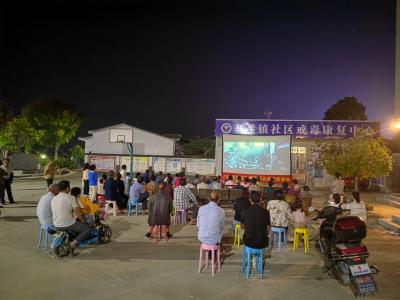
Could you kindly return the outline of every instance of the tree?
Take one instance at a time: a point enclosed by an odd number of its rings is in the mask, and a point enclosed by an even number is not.
[[[39,138],[38,134],[35,129],[30,126],[26,118],[20,117],[15,117],[4,125],[4,126],[0,131],[0,147],[3,153],[2,153],[4,157],[8,156],[8,152],[20,152],[24,150],[29,152],[35,144]]]
[[[367,120],[367,116],[365,112],[366,109],[365,106],[354,97],[346,97],[339,100],[326,111],[324,115],[324,120]]]
[[[13,115],[12,109],[11,108],[8,104],[6,100],[2,99],[1,101],[0,99],[0,128],[4,127],[6,123],[12,119]]]
[[[359,130],[355,137],[347,140],[337,141],[320,145],[320,160],[325,169],[332,175],[337,172],[341,173],[343,177],[355,177],[355,189],[358,190],[358,180],[372,177],[388,175],[392,168],[392,157],[391,152],[387,146],[384,143],[383,139],[363,130]]]
[[[75,145],[75,146],[71,148],[69,154],[70,152],[71,160],[75,161],[76,167],[79,167],[79,165],[84,159],[84,149],[78,144]]]
[[[46,98],[43,98],[24,107],[21,114],[26,118],[31,126],[36,130],[39,137],[38,142],[43,146],[48,148],[51,147],[54,149],[54,157],[57,161],[60,146],[69,142],[75,135],[82,122],[82,116],[75,110],[73,106],[62,103],[58,100]]]

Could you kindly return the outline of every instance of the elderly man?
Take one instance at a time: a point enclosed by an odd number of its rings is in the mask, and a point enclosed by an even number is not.
[[[48,189],[48,193],[44,194],[40,199],[37,206],[37,214],[40,224],[49,226],[53,226],[53,217],[51,207],[51,202],[54,197],[59,194],[59,188],[58,184],[51,184],[49,188]]]
[[[202,206],[199,210],[197,218],[198,236],[199,241],[204,244],[215,245],[220,244],[222,237],[223,230],[225,218],[225,213],[223,209],[218,206],[219,197],[217,193],[212,192],[210,196],[210,201],[208,205]]]
[[[208,189],[210,188],[208,182],[207,184],[208,180],[206,176],[203,176],[201,179],[201,183],[198,184],[197,187],[198,190],[203,189]]]
[[[198,204],[197,200],[195,196],[189,189],[185,187],[186,183],[186,178],[181,178],[179,182],[180,185],[174,189],[174,198],[173,203],[175,208],[178,209],[183,209],[187,210],[192,207],[192,218],[193,218],[190,224],[192,225],[196,225],[196,221],[198,212]]]

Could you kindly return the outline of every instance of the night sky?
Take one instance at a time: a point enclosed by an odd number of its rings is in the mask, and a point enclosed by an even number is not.
[[[86,119],[78,134],[86,135],[88,130],[123,122],[159,133],[181,133],[186,136],[213,135],[215,118],[264,118],[264,112],[273,111],[272,119],[321,119],[329,106],[345,96],[355,96],[364,103],[370,120],[388,121],[393,115],[394,79],[395,10],[394,0],[358,1],[299,1],[277,1],[272,3],[243,1],[222,1],[216,6],[215,2],[187,1],[183,4],[171,1],[156,2],[152,1],[46,1],[8,1],[0,5],[0,33],[1,73],[0,98],[6,98],[17,113],[24,104],[41,96],[54,97],[75,105]]]

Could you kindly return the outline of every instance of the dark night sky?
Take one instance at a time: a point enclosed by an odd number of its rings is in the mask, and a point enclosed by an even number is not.
[[[18,113],[22,105],[40,96],[56,97],[73,104],[85,115],[85,121],[79,133],[84,136],[89,130],[125,121],[135,126],[161,133],[178,132],[188,136],[213,134],[215,118],[263,118],[263,111],[273,111],[273,118],[294,119],[320,119],[329,106],[344,96],[355,96],[366,105],[369,119],[383,121],[388,120],[393,115],[394,77],[395,11],[393,0],[359,1],[299,1],[276,1],[269,5],[246,1],[226,1],[217,5],[200,1],[186,1],[184,5],[175,2],[129,1],[75,1],[80,5],[66,4],[63,0],[51,5],[43,1],[30,1],[31,6],[22,1],[11,1],[0,6],[1,98],[6,98]]]

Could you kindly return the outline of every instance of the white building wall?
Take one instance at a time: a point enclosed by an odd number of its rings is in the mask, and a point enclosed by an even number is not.
[[[133,137],[134,155],[161,155],[174,156],[175,141],[147,131],[129,127],[117,127],[123,129],[133,129]],[[122,143],[109,143],[109,129],[105,129],[100,131],[94,131],[91,137],[85,138],[85,153],[117,154],[130,155],[126,144]]]

